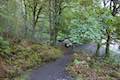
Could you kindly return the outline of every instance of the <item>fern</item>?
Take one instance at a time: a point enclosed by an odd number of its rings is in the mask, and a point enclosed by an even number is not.
[[[8,41],[5,41],[1,36],[0,38],[0,56],[4,57],[8,57],[6,56],[10,55],[10,46]]]

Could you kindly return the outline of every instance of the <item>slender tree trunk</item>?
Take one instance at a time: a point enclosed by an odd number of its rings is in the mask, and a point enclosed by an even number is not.
[[[24,36],[25,39],[27,36],[27,7],[25,1],[26,0],[23,0],[24,6],[24,23],[25,27]]]
[[[106,0],[103,0],[104,8],[106,5]]]
[[[32,26],[33,30],[32,28],[32,33],[31,38],[34,39],[35,33],[35,16],[33,14],[33,21]]]
[[[35,34],[35,30],[36,24],[35,23],[36,19],[35,21],[36,13],[36,3],[34,2],[33,12],[32,25],[32,29],[33,27],[32,32],[31,38],[34,39]]]
[[[114,2],[113,6],[112,15],[115,16],[117,12],[116,4]]]
[[[57,18],[55,9],[56,5],[55,6],[56,2],[55,1],[57,0],[53,0],[52,3],[53,7],[52,5],[53,9],[53,14],[52,18],[54,18],[52,20],[53,24],[52,22],[53,32],[53,36],[52,34],[53,38],[53,40],[52,43],[53,41],[52,45],[55,46],[55,31],[56,27],[57,27],[55,23],[56,21],[56,16]]]
[[[50,45],[55,46],[56,44],[57,33],[56,32],[56,27],[58,27],[56,24],[56,20],[58,16],[57,17],[57,13],[56,8],[57,8],[56,4],[57,4],[56,0],[49,0],[49,20],[50,34]]]
[[[99,55],[99,51],[101,46],[100,43],[97,43],[96,53],[95,56],[98,57]]]
[[[106,52],[105,56],[105,60],[107,58],[109,58],[110,54],[109,50],[111,37],[110,32],[107,32],[107,36],[106,47],[105,54]]]
[[[112,8],[112,1],[110,1],[110,11]]]
[[[61,0],[49,0],[49,19],[50,33],[50,44],[54,46],[56,45],[57,38],[58,32],[60,30],[58,30],[60,26],[60,21],[61,9],[61,5],[63,1]]]
[[[28,37],[27,36],[27,14],[25,12],[25,27],[24,38]]]
[[[53,30],[52,26],[53,28],[52,23],[52,0],[49,0],[49,24],[50,32],[49,30],[50,36],[50,45],[53,45]]]

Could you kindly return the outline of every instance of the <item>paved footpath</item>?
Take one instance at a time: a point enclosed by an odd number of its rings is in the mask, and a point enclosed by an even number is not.
[[[30,78],[27,80],[73,80],[67,73],[66,71],[65,73],[65,68],[68,63],[69,65],[69,63],[71,59],[71,54],[65,54],[64,56],[54,62],[47,64],[37,69],[32,71],[30,75]],[[72,53],[72,52],[70,49],[69,52],[66,53]]]
[[[63,57],[59,59],[54,62],[47,64],[37,69],[32,71],[29,79],[27,80],[73,80],[65,71],[65,69],[66,65],[70,63],[71,58],[71,54],[72,54],[74,50],[71,48],[67,49],[65,49],[64,53],[66,53]],[[94,54],[96,50],[96,45],[92,44],[85,44],[87,45],[83,44],[85,45],[79,45],[75,47],[76,51],[78,49],[79,51],[79,49],[84,51],[85,52],[89,52],[90,54]],[[100,52],[102,56],[104,52],[104,48],[101,48],[100,51]]]

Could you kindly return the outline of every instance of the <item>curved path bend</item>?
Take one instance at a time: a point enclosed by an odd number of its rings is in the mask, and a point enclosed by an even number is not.
[[[37,69],[32,71],[31,75],[30,73],[30,78],[27,80],[73,80],[67,73],[66,71],[65,73],[65,68],[68,63],[69,65],[70,60],[71,62],[71,57],[70,53],[74,53],[72,51],[72,49],[68,50],[67,50],[66,54],[62,57],[58,59],[54,62],[47,64]]]
[[[71,60],[71,54],[72,54],[74,50],[81,50],[79,51],[83,50],[85,52],[89,52],[90,54],[94,54],[96,49],[96,45],[91,44],[88,44],[84,45],[76,45],[76,47],[73,47],[73,50],[72,48],[66,49],[65,50],[64,54],[65,52],[66,54],[64,56],[58,59],[54,62],[47,64],[37,69],[32,71],[30,75],[30,78],[27,80],[74,80],[65,72],[65,68],[68,63],[69,65],[69,63]],[[101,48],[100,51],[101,54],[103,54],[105,49],[103,48]]]

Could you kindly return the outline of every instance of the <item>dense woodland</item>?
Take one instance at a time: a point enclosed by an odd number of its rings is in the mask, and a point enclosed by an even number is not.
[[[97,68],[104,65],[110,65],[105,67],[109,68],[111,63],[113,63],[112,67],[116,69],[115,73],[111,75],[117,75],[117,79],[115,76],[115,79],[111,78],[98,79],[98,77],[94,79],[91,78],[89,79],[82,76],[83,79],[77,77],[77,79],[75,80],[119,80],[120,78],[120,56],[119,58],[113,57],[112,58],[110,54],[115,53],[110,50],[110,45],[111,45],[113,41],[117,43],[118,43],[119,47],[117,48],[120,48],[120,0],[0,0],[0,80],[24,80],[22,79],[13,79],[17,76],[18,76],[29,69],[32,69],[38,65],[45,64],[49,62],[54,61],[62,56],[63,56],[64,51],[59,44],[59,40],[69,39],[72,44],[72,49],[74,48],[74,44],[94,44],[96,45],[96,49],[94,55],[89,57],[85,55],[77,54],[78,53],[86,53],[80,51],[76,53],[73,55],[73,59],[71,62],[72,65],[68,65],[67,70],[69,72],[72,74],[77,75],[82,75],[81,73],[82,69],[87,71],[87,69],[85,68],[81,68],[80,64],[84,60],[89,62],[95,68],[97,64]],[[105,46],[105,53],[103,57],[102,58],[102,63],[98,61],[100,60],[101,61],[99,54],[99,49],[104,46]],[[107,71],[106,73],[103,74],[107,74]]]

